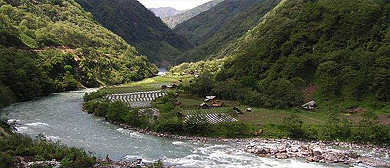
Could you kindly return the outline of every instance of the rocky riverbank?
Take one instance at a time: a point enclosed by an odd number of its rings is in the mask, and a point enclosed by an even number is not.
[[[121,161],[115,162],[117,161],[98,160],[96,164],[92,167],[95,168],[147,168],[151,167],[158,168],[170,168],[169,166],[165,166],[159,161],[152,163],[147,163],[142,161],[142,159],[138,159],[134,161]],[[57,161],[54,159],[50,161],[28,161],[27,162],[28,158],[23,158],[21,157],[19,158],[20,162],[16,167],[21,168],[43,167],[61,168],[61,162]]]
[[[355,165],[360,164],[377,167],[390,167],[390,149],[367,145],[361,145],[348,143],[330,142],[306,142],[290,140],[269,140],[254,139],[250,140],[246,140],[241,147],[244,151],[255,154],[260,157],[271,157],[279,159],[298,158],[306,159],[307,162],[330,163],[341,163],[351,165]],[[384,159],[378,159],[380,158],[386,158]]]
[[[137,128],[133,128],[125,124],[120,124],[113,122],[123,128],[154,136],[180,140],[188,140],[199,141],[204,143],[211,142],[238,143],[240,149],[246,152],[254,154],[260,157],[270,157],[279,159],[300,158],[306,159],[307,162],[330,163],[339,163],[353,165],[362,164],[377,167],[390,167],[390,147],[382,147],[371,145],[340,142],[304,141],[299,141],[287,139],[269,140],[255,138],[243,139],[234,139],[214,138],[187,136],[182,136],[169,134],[159,133]],[[379,157],[386,158],[386,160],[379,159]]]

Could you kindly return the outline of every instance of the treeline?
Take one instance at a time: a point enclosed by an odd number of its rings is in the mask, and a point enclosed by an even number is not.
[[[12,102],[30,100],[38,96],[46,95],[52,92],[58,92],[72,90],[82,87],[94,87],[102,85],[113,85],[138,80],[155,75],[158,71],[156,66],[149,63],[146,57],[138,56],[136,51],[121,38],[96,23],[90,14],[86,12],[74,0],[66,0],[48,1],[44,0],[32,1],[24,1],[20,0],[10,1],[0,0],[0,55],[0,79],[1,101],[0,107],[4,107]]]
[[[337,113],[329,114],[327,121],[323,124],[314,125],[308,124],[303,124],[303,121],[299,118],[297,114],[294,114],[289,117],[285,117],[282,124],[276,124],[268,125],[263,127],[265,133],[261,136],[273,138],[285,138],[287,137],[300,140],[312,140],[335,141],[375,144],[376,145],[388,146],[390,143],[390,129],[387,125],[380,124],[376,115],[371,112],[366,112],[363,116],[361,121],[357,124],[353,124],[346,119],[340,119],[337,115]]]
[[[328,1],[324,0],[312,1],[282,1],[274,10],[267,14],[261,23],[237,41],[234,50],[227,48],[230,58],[225,61],[221,71],[214,76],[209,77],[208,87],[204,87],[206,84],[205,80],[200,79],[191,85],[188,90],[201,95],[212,92],[224,98],[235,100],[251,101],[246,103],[269,107],[292,107],[302,103],[303,89],[308,86],[316,86],[316,101],[343,100],[353,100],[388,101],[390,93],[389,83],[390,79],[389,55],[390,49],[390,38],[389,17],[390,5],[388,1],[367,1],[363,0],[355,1]]]
[[[102,99],[107,93],[99,91],[90,94],[86,94],[84,98],[84,108],[88,113],[92,113],[100,117],[104,117],[109,121],[119,124],[126,124],[133,127],[142,128],[156,132],[164,133],[168,133],[176,135],[202,136],[209,137],[224,137],[228,138],[249,137],[254,136],[254,128],[250,125],[239,122],[215,124],[212,124],[205,122],[192,121],[185,121],[184,117],[180,110],[176,105],[176,98],[175,94],[170,92],[167,96],[160,98],[155,101],[153,106],[159,109],[159,115],[155,117],[153,111],[146,110],[142,112],[138,109],[132,109],[122,102],[118,101],[112,102]]]

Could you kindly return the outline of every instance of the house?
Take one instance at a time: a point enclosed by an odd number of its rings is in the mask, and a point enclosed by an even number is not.
[[[217,97],[215,96],[206,96],[206,99],[203,101],[207,102],[212,101]]]
[[[214,100],[212,104],[213,106],[214,107],[219,108],[217,107],[222,107],[222,102],[219,100],[215,100],[215,102]]]
[[[239,108],[235,107],[233,107],[233,110],[238,114],[243,114],[243,113]]]
[[[248,112],[252,112],[254,111],[250,108],[247,108],[246,111]]]
[[[311,101],[305,104],[301,105],[301,107],[307,110],[314,110],[316,106],[316,102],[315,101]]]
[[[203,103],[198,106],[202,109],[208,109],[210,107],[205,103]]]

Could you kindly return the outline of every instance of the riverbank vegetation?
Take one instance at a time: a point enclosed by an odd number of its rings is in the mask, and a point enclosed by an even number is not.
[[[27,136],[12,132],[13,128],[6,123],[2,120],[0,124],[0,129],[4,130],[4,132],[0,132],[0,168],[6,168],[22,166],[28,162],[43,161],[52,161],[53,159],[61,163],[61,167],[68,168],[81,168],[92,167],[96,163],[96,159],[92,153],[88,153],[80,149],[60,144],[60,142],[55,142],[47,140],[43,135],[38,136],[34,139]],[[39,165],[45,167],[51,167],[48,165]]]
[[[207,122],[205,119],[193,118],[189,120],[185,119],[182,111],[183,110],[176,106],[176,97],[174,92],[169,92],[168,95],[155,101],[153,107],[157,108],[159,112],[158,116],[150,110],[133,109],[121,101],[110,102],[104,99],[100,96],[92,96],[95,95],[100,95],[105,93],[99,92],[88,94],[87,93],[84,99],[90,101],[84,102],[84,108],[88,113],[92,113],[100,117],[105,117],[107,120],[117,124],[125,124],[132,127],[145,129],[156,132],[173,134],[176,135],[195,136],[216,137],[234,138],[241,137],[251,137],[254,133],[254,129],[251,125],[240,122],[224,123],[215,124]],[[97,98],[91,100],[91,96]]]
[[[381,109],[386,108],[386,102],[380,105],[374,106],[367,102],[364,106],[362,102],[350,101],[346,101],[341,104],[337,103],[321,104],[313,111],[307,111],[298,107],[282,109],[278,108],[260,108],[249,104],[245,101],[220,100],[224,107],[219,108],[203,109],[199,109],[199,105],[204,102],[204,95],[216,93],[212,90],[202,90],[208,88],[206,84],[198,86],[199,80],[204,81],[200,83],[206,83],[212,81],[209,79],[203,79],[209,75],[201,74],[197,79],[193,75],[175,76],[171,74],[167,76],[158,77],[146,80],[146,83],[142,81],[130,84],[133,88],[127,91],[134,92],[138,85],[142,83],[153,86],[169,81],[178,83],[179,87],[166,96],[154,101],[153,106],[158,109],[160,113],[158,118],[154,118],[152,110],[148,110],[132,109],[125,104],[120,102],[113,103],[105,101],[104,96],[111,93],[104,89],[84,96],[85,101],[84,106],[87,111],[98,116],[104,117],[119,124],[124,124],[157,132],[179,135],[186,135],[212,137],[227,137],[231,138],[242,137],[256,137],[255,132],[262,132],[256,135],[262,138],[289,138],[305,140],[343,141],[361,143],[368,143],[380,145],[388,145],[390,134],[390,130],[387,125],[390,123],[390,116],[386,111]],[[212,117],[216,116],[222,118],[226,114],[238,120],[235,122],[225,122],[216,124],[211,122],[196,122],[211,120],[204,116]],[[359,106],[365,107],[365,111],[353,113],[343,110]],[[114,93],[125,93],[122,86],[109,88]],[[244,114],[237,114],[232,107],[237,107]],[[229,89],[235,90],[238,87],[230,87],[225,93],[230,93]],[[192,121],[185,117],[189,115],[193,116]],[[250,107],[252,111],[246,112],[247,107]],[[117,109],[109,113],[110,108]],[[242,93],[244,99],[246,93]],[[210,102],[205,102],[210,106]]]

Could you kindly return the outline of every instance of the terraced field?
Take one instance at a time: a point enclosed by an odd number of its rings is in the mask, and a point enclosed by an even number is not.
[[[187,110],[183,111],[183,115],[185,116],[185,122],[193,122],[198,123],[205,122],[209,123],[214,124],[229,122],[234,122],[238,121],[238,120],[227,113],[225,108],[216,108],[212,109],[205,109]]]
[[[135,92],[131,93],[111,94],[105,97],[109,100],[112,102],[117,101],[121,101],[128,104],[130,107],[135,108],[146,108],[151,107],[151,103],[156,99],[164,96],[167,94],[165,91],[160,90],[159,91],[155,91]]]

